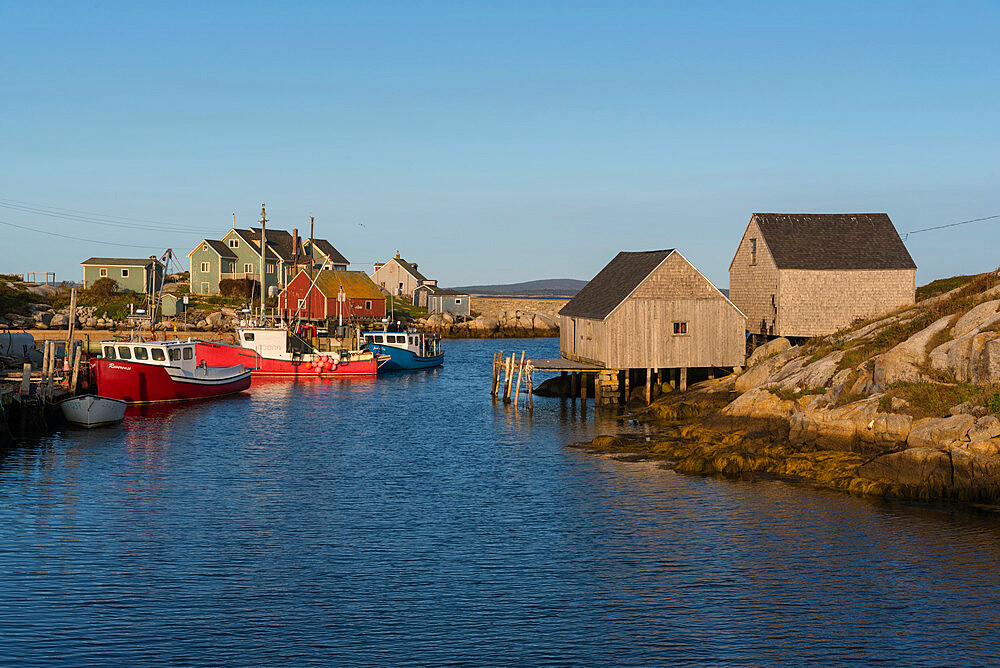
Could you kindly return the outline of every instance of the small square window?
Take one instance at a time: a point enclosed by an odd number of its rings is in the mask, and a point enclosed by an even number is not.
[[[239,246],[239,240],[234,238],[229,240],[229,247],[234,248],[238,248]]]
[[[129,271],[130,270],[122,268],[124,269],[121,269],[121,276],[124,277],[128,277],[129,275]]]
[[[687,326],[687,322],[673,322],[673,333],[676,335],[684,335],[688,333]]]
[[[247,262],[244,266],[244,273],[248,274],[252,274],[253,272],[253,265],[248,263]]]
[[[174,348],[169,350],[169,354],[170,360],[175,361],[179,361],[181,358],[181,353],[179,349]]]
[[[118,353],[119,359],[128,360],[132,358],[131,351],[129,347],[124,346],[120,346],[118,349]]]
[[[148,352],[147,348],[143,347],[137,347],[134,349],[135,353],[135,359],[140,360],[148,360]]]
[[[206,244],[204,244],[202,248],[203,251],[207,251],[209,250],[209,246]]]
[[[305,309],[306,307],[306,300],[307,299],[303,298],[298,300],[298,308],[301,309]]]
[[[152,348],[151,351],[152,360],[157,361],[165,361],[165,355],[163,350],[158,348]]]
[[[193,348],[189,347],[185,347],[183,350],[183,360],[193,360]]]
[[[461,298],[456,298],[455,300],[455,304],[457,305],[462,303],[462,302]]]
[[[99,273],[100,277],[107,277],[108,275],[108,269],[106,268],[100,268]]]
[[[210,271],[210,263],[208,262],[202,262],[201,265],[201,272],[206,273]]]
[[[365,309],[367,310],[371,310],[372,308],[372,302],[370,301],[366,301],[365,304]]]

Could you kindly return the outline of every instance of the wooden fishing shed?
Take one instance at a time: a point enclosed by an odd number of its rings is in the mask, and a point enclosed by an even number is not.
[[[727,372],[744,362],[746,316],[676,249],[639,252],[621,252],[568,303],[560,311],[560,350],[562,357],[580,366],[581,386],[586,387],[588,373],[596,374],[595,397],[599,403],[612,403],[638,383],[645,383],[648,396],[651,383],[669,381],[686,390],[690,369],[707,378],[719,372]]]
[[[873,318],[914,303],[916,266],[887,213],[805,214],[753,213],[730,265],[730,298],[748,317],[749,333],[755,342],[778,336],[799,339],[830,334],[849,325],[855,320]]]

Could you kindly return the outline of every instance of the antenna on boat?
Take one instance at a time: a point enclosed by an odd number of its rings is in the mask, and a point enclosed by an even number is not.
[[[260,248],[261,252],[260,269],[261,301],[261,308],[260,317],[262,326],[265,316],[265,292],[266,276],[265,272],[266,240],[266,231],[265,227],[267,221],[266,217],[265,204],[262,202],[261,217],[261,241]]]

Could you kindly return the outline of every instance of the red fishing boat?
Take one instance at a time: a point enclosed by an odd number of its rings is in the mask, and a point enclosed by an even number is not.
[[[196,343],[190,340],[185,342],[179,341],[110,341],[102,342],[102,356],[92,362],[99,395],[124,401],[131,404],[185,401],[223,396],[247,390],[251,383],[251,371],[239,364],[218,366],[195,361]]]
[[[328,350],[320,350],[310,341],[317,340],[315,326],[303,325],[295,334],[283,326],[248,326],[236,328],[238,345],[196,340],[196,357],[201,362],[217,366],[244,365],[256,376],[319,377],[339,377],[374,376],[377,372],[379,358],[370,351],[358,349],[355,338],[350,344],[346,339],[326,339]]]

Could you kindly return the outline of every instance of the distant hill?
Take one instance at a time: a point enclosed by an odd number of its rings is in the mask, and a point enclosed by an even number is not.
[[[588,281],[573,279],[543,279],[518,283],[497,285],[460,286],[453,289],[470,294],[497,296],[537,297],[574,297]]]

